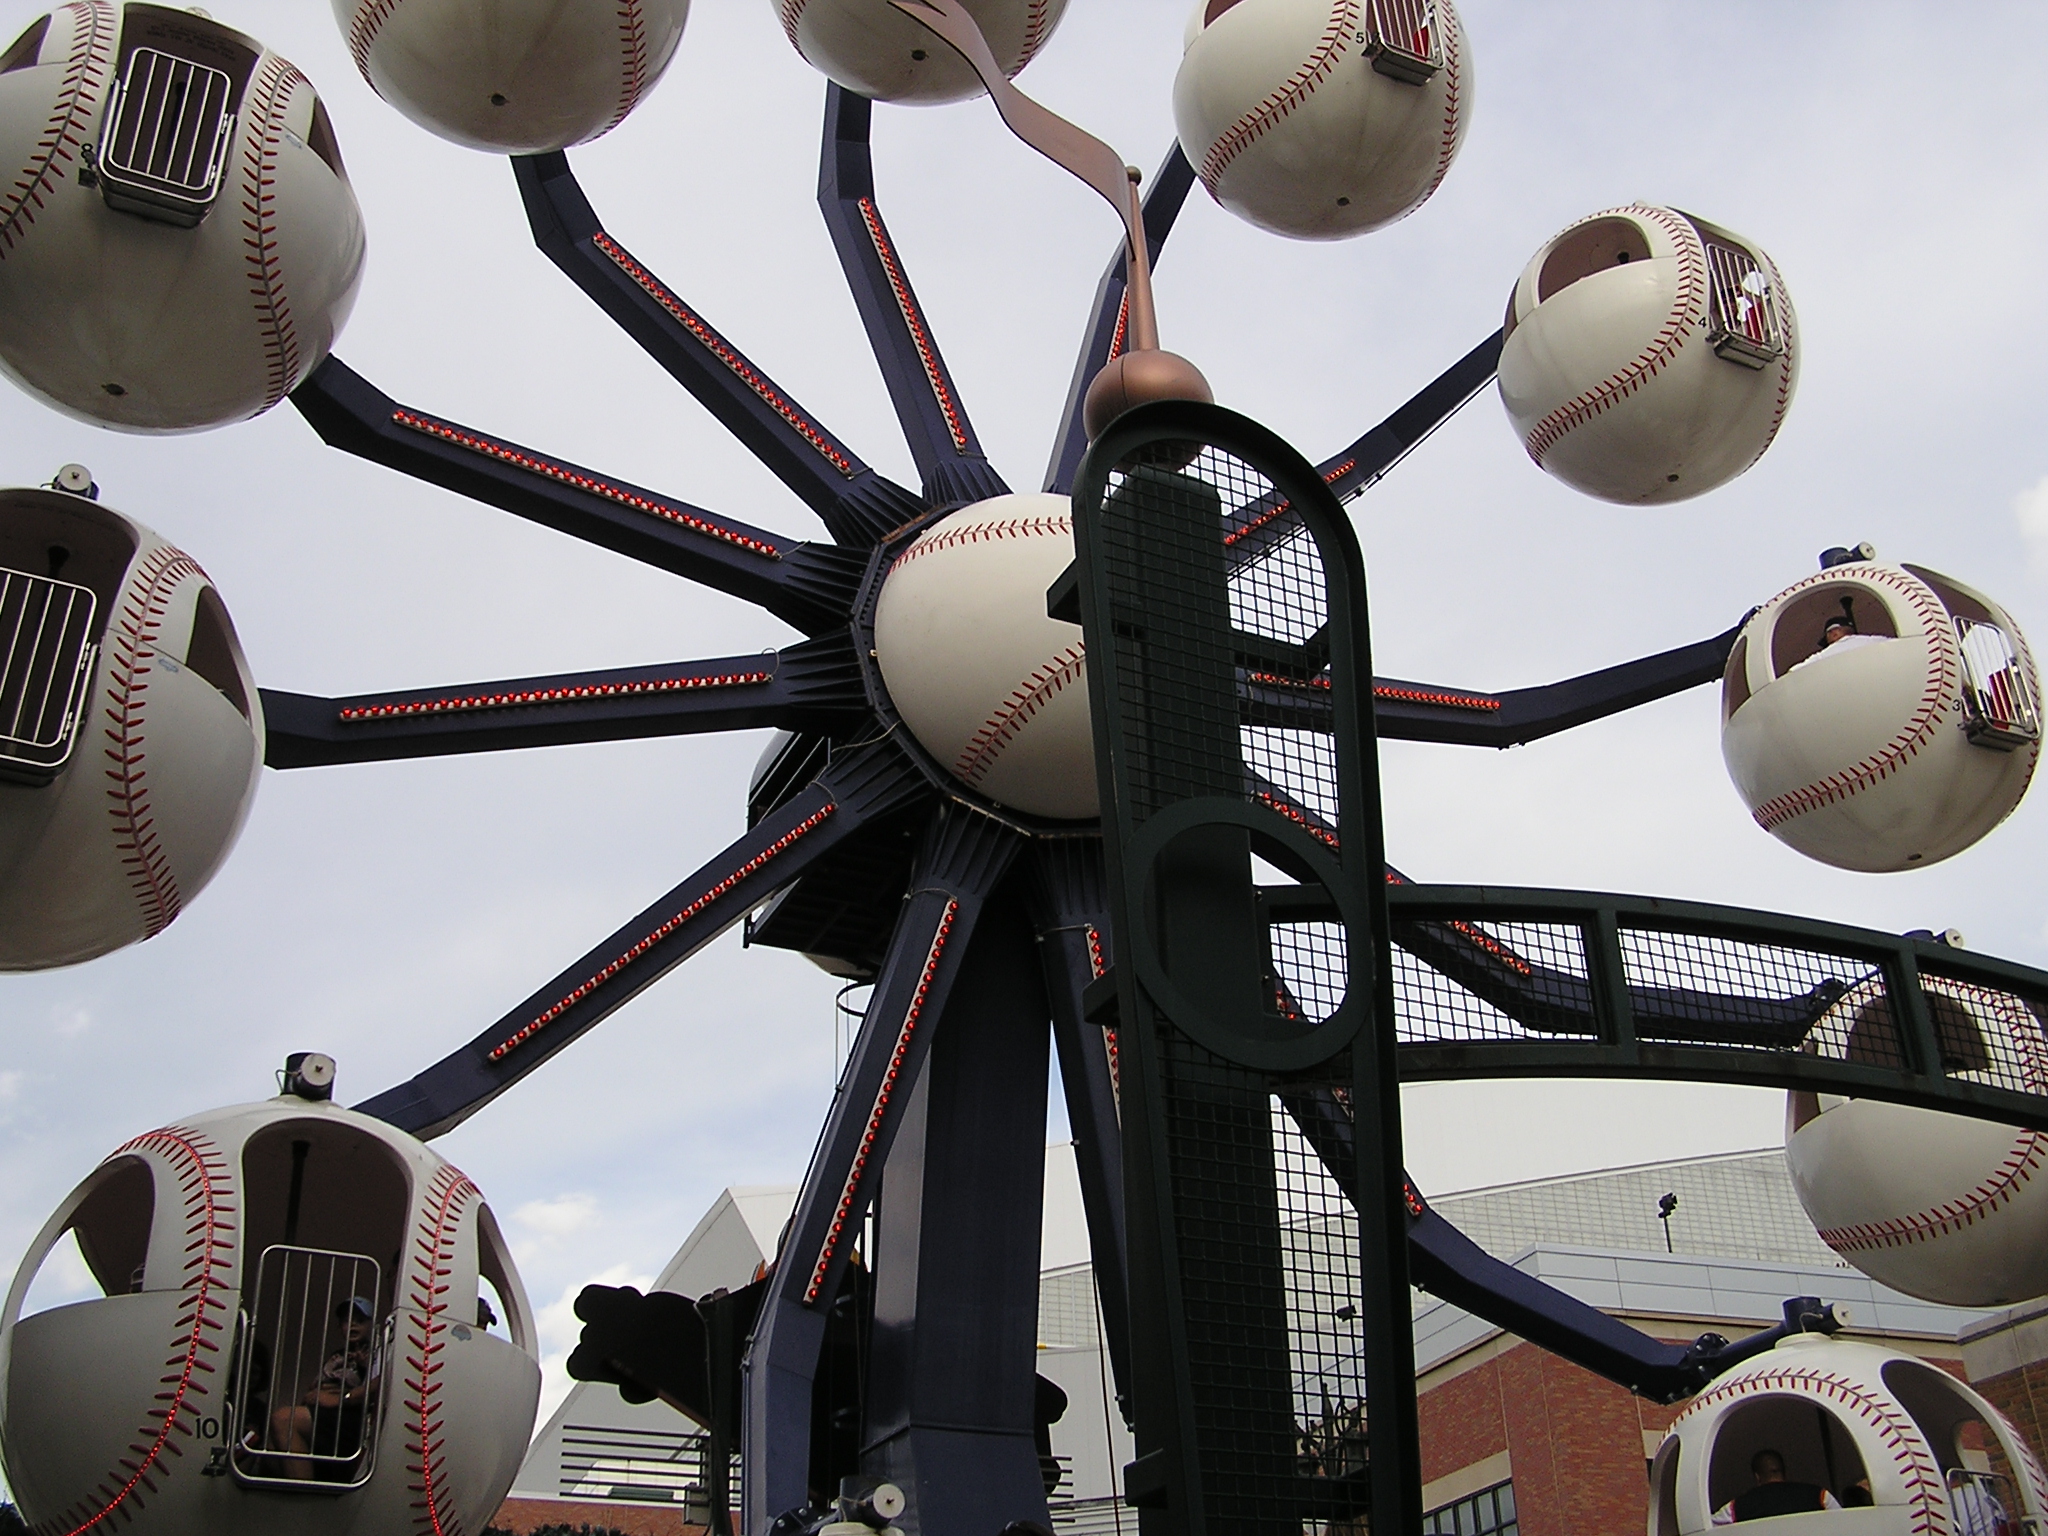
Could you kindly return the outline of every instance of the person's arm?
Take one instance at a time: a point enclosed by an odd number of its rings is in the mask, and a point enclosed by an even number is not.
[[[1821,1508],[1824,1510],[1837,1510],[1844,1507],[1830,1490],[1822,1489]]]
[[[1724,1525],[1736,1523],[1732,1499],[1713,1511],[1711,1520],[1714,1525]]]

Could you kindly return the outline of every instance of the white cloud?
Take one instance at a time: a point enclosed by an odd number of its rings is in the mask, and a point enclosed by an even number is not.
[[[513,1214],[513,1221],[527,1245],[551,1247],[589,1228],[598,1218],[598,1201],[588,1193],[572,1193],[545,1200],[531,1201],[518,1206]]]
[[[2030,569],[2036,577],[2048,578],[2048,476],[2043,476],[2040,480],[2013,498],[2013,509],[2022,539],[2028,551]]]

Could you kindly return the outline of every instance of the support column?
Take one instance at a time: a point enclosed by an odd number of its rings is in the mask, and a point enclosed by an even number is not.
[[[862,1472],[901,1485],[910,1503],[896,1523],[910,1536],[994,1536],[1014,1521],[1048,1521],[1034,1427],[1048,1047],[1047,1006],[1033,932],[1021,905],[1006,893],[991,904],[979,925],[889,1157],[877,1225],[876,1282]]]
[[[985,907],[1022,845],[1021,835],[977,813],[952,805],[940,813],[926,839],[886,958],[798,1200],[743,1365],[744,1527],[750,1536],[763,1536],[778,1516],[833,1496],[837,1488],[811,1485],[812,1399],[826,1322],[881,1171],[965,966]],[[1036,1091],[1042,1100],[1044,1067],[1041,1063]]]
[[[1033,848],[1033,913],[1077,1166],[1106,1343],[1120,1410],[1128,1424],[1130,1409],[1129,1301],[1121,1130],[1117,1096],[1118,1046],[1116,1034],[1084,1018],[1082,997],[1086,987],[1106,974],[1111,958],[1110,929],[1100,839],[1041,840]]]

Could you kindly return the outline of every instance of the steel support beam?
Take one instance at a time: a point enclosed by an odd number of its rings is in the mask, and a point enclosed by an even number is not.
[[[1129,1294],[1116,1031],[1088,1017],[1088,989],[1107,976],[1112,954],[1100,838],[1040,839],[1033,849],[1033,911],[1069,1123],[1072,1134],[1106,1346],[1119,1403],[1128,1418],[1130,1385]]]
[[[866,563],[849,551],[790,540],[500,438],[399,404],[331,355],[292,393],[292,402],[327,445],[758,605],[809,634],[845,625]]]
[[[990,907],[969,939],[958,981],[932,1025],[930,1051],[887,1157],[876,1223],[875,1298],[861,1472],[905,1488],[910,1503],[895,1523],[910,1536],[1002,1531],[1022,1521],[1050,1525],[1034,1433],[1048,1048],[1046,998],[1034,934],[1011,884]]]
[[[876,198],[870,144],[873,102],[834,83],[828,85],[818,194],[820,207],[929,502],[942,507],[1005,495],[1009,489],[988,462],[912,286],[901,251],[889,234]]]
[[[864,828],[892,815],[929,793],[920,774],[884,743],[847,754],[719,855],[607,938],[458,1050],[406,1082],[353,1107],[429,1140],[452,1129],[568,1046]]]
[[[865,549],[926,510],[922,498],[874,472],[602,227],[563,153],[513,157],[515,173],[537,246],[658,364],[688,390],[744,447],[822,518],[838,543]]]
[[[830,1304],[854,1249],[885,1160],[904,1122],[906,1106],[955,993],[984,910],[1021,849],[1021,835],[964,807],[948,804],[934,817],[885,959],[790,1221],[744,1364],[745,1531],[764,1536],[777,1517],[837,1491],[809,1487],[812,1393]]]
[[[764,728],[828,731],[859,720],[867,705],[856,661],[844,636],[771,652],[653,666],[505,680],[332,699],[263,689],[267,766],[281,769]]]

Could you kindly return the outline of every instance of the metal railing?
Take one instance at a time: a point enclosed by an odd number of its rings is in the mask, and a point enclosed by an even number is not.
[[[188,228],[203,221],[219,196],[237,118],[229,110],[233,83],[221,70],[143,46],[130,55],[125,73],[110,92],[94,165],[103,198],[111,208]]]
[[[1442,66],[1444,61],[1443,42],[1435,0],[1368,0],[1366,17],[1368,33],[1367,49],[1376,71],[1415,85],[1426,83]]]
[[[2027,1517],[2009,1478],[1999,1474],[1954,1467],[1946,1476],[1952,1528],[1957,1536],[2032,1536],[2037,1523]]]
[[[1966,735],[1973,743],[2002,751],[2039,741],[2041,732],[2038,705],[2010,636],[1997,624],[1957,616],[1954,621],[1961,652]]]
[[[234,1477],[243,1482],[315,1492],[337,1492],[363,1486],[372,1476],[397,1319],[375,1322],[381,1279],[379,1265],[367,1256],[279,1244],[266,1248],[259,1261],[252,1306],[244,1324],[233,1399],[241,1421],[230,1455]]]
[[[1758,370],[1777,360],[1784,352],[1785,336],[1780,300],[1769,277],[1751,251],[1702,229],[1701,234],[1708,262],[1710,296],[1709,341],[1721,358]]]
[[[96,649],[91,640],[97,598],[87,587],[0,567],[0,778],[46,784],[70,759],[84,714],[84,697],[90,683]]]
[[[1873,1098],[2048,1130],[2048,973],[1920,939],[1741,909],[1585,892],[1401,885],[1390,887],[1395,1028],[1403,1081],[1532,1076],[1627,1077],[1734,1083]],[[1303,887],[1265,887],[1260,894],[1270,924],[1300,924],[1326,918],[1323,893]]]
[[[701,1433],[571,1424],[563,1429],[558,1491],[561,1499],[680,1505],[688,1522],[708,1523],[709,1436]],[[741,1457],[734,1451],[727,1471],[731,1502],[736,1510],[740,1504]]]

